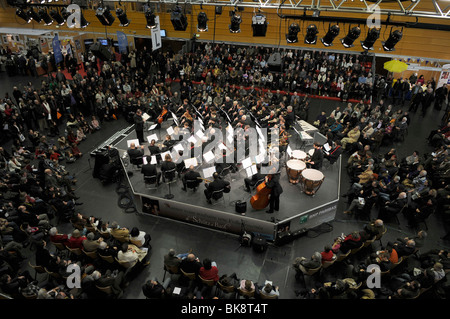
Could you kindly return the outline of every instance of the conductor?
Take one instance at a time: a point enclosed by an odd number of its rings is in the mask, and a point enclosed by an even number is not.
[[[224,194],[216,195],[219,197],[217,197],[213,195],[214,192],[221,191],[221,190],[227,194],[230,190],[230,182],[224,180],[220,178],[219,173],[215,172],[213,175],[214,180],[210,183],[205,183],[206,188],[204,191],[208,204],[212,204],[211,199],[214,196],[214,199],[219,199]]]

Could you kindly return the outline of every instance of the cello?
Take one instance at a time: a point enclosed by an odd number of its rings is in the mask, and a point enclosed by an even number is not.
[[[160,125],[163,121],[164,117],[167,113],[168,111],[166,107],[163,107],[163,109],[160,115],[158,116],[157,121]]]
[[[251,197],[250,201],[251,205],[255,210],[259,210],[263,209],[268,206],[269,202],[269,196],[271,192],[271,188],[268,188],[265,181],[260,184],[256,187],[257,193],[253,196]]]

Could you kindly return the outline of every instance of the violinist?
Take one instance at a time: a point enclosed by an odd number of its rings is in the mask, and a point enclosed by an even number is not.
[[[280,177],[280,176],[279,172],[276,172],[272,174],[268,174],[265,178],[266,187],[270,189],[269,202],[269,210],[265,212],[270,214],[274,212],[279,210],[280,196],[283,192],[283,189],[279,181]]]
[[[180,121],[181,119],[181,124],[183,124],[183,125],[187,123],[189,127],[191,127],[193,123],[193,118],[190,112],[190,108],[187,108],[183,115],[181,116]]]
[[[170,135],[166,135],[165,140],[163,143],[163,147],[162,152],[166,152],[167,151],[174,145],[175,141],[173,141]]]

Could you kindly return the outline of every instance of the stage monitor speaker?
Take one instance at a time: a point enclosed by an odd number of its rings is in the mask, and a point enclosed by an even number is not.
[[[242,214],[246,212],[247,208],[247,202],[242,201],[238,200],[235,204],[235,208],[236,212]]]
[[[268,61],[267,61],[269,68],[270,71],[281,72],[282,70],[282,61],[280,53],[277,52],[270,55]]]
[[[99,43],[98,41],[90,46],[90,49],[95,56],[104,61],[110,61],[112,57],[111,58],[111,54],[107,48]]]

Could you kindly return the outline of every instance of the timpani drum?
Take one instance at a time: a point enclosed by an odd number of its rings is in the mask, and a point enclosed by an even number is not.
[[[293,159],[304,161],[306,160],[307,156],[306,152],[299,150],[293,150],[291,156],[292,160]]]
[[[325,178],[323,173],[318,170],[314,169],[304,169],[301,173],[301,178],[300,180],[302,189],[305,194],[310,195],[315,195],[321,186]]]
[[[289,179],[289,182],[293,184],[297,184],[299,181],[301,176],[301,172],[305,169],[306,169],[306,165],[303,161],[294,159],[287,161],[286,164],[287,175]]]

